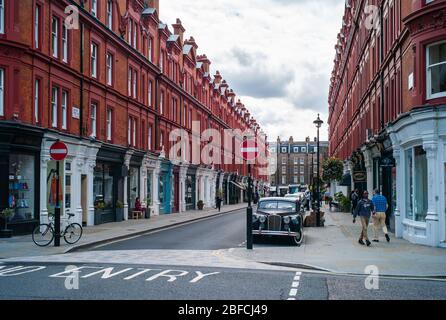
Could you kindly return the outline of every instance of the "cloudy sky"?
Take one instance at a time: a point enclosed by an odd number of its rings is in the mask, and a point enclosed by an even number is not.
[[[292,135],[295,139],[303,139],[307,136],[316,136],[316,131],[312,122],[319,111],[325,123],[328,117],[327,100],[329,81],[333,65],[334,49],[337,34],[340,30],[345,1],[341,0],[197,0],[191,1],[179,0],[160,0],[160,20],[170,25],[179,17],[186,29],[185,37],[193,36],[198,44],[198,54],[206,54],[212,63],[211,72],[219,70],[230,86],[255,117],[271,140],[279,136],[283,139]],[[321,139],[327,139],[328,133],[325,124],[321,132]]]

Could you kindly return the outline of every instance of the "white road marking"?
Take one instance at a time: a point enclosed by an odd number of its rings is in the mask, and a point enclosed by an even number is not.
[[[83,276],[81,277],[84,278],[88,278],[98,274],[100,274],[102,273],[101,279],[108,279],[120,274],[124,273],[133,269],[134,268],[126,268],[117,272],[114,272],[113,274],[114,267],[107,267],[109,268],[104,268],[102,269]]]
[[[161,269],[143,269],[143,270],[136,273],[132,275],[125,278],[123,279],[126,280],[130,280],[139,276],[140,275],[154,270],[161,271]]]
[[[291,285],[292,288],[290,289],[289,296],[288,300],[296,300],[296,298],[295,298],[298,292],[298,288],[300,283],[300,278],[302,274],[303,273],[299,271],[297,272],[296,272]]]
[[[38,271],[42,270],[46,268],[45,266],[19,266],[13,267],[6,269],[3,268],[6,266],[0,266],[0,276],[5,277],[16,276],[24,274]]]
[[[197,277],[196,277],[189,282],[191,283],[195,283],[199,281],[205,277],[207,276],[219,274],[221,272],[214,272],[206,274],[203,273],[199,271],[194,271],[197,273]]]
[[[177,278],[177,277],[181,277],[186,275],[190,272],[182,270],[181,270],[165,270],[152,276],[146,279],[146,281],[152,281],[160,277],[165,277],[170,278],[166,281],[170,282],[173,282],[178,279]],[[177,274],[168,274],[172,272],[177,272]]]

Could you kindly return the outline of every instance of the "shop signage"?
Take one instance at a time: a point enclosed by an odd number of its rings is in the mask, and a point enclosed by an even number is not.
[[[395,160],[393,158],[385,157],[380,160],[380,166],[383,167],[394,167],[395,165]]]
[[[367,176],[366,172],[356,172],[353,174],[353,178],[354,182],[366,182],[367,178]]]
[[[80,119],[80,109],[76,107],[73,107],[72,110],[72,118],[76,119]]]
[[[243,142],[241,146],[241,151],[243,159],[247,161],[254,160],[259,156],[259,151],[257,142],[253,139],[248,139],[244,141]]]
[[[55,142],[50,148],[50,155],[53,160],[57,161],[61,161],[65,159],[68,153],[68,149],[66,145],[62,142],[58,141],[59,142]]]

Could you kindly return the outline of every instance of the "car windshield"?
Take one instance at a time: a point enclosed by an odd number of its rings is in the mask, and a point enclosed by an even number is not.
[[[258,209],[265,210],[277,210],[281,211],[290,212],[296,211],[296,204],[292,202],[286,201],[268,200],[270,201],[263,201],[259,203],[259,205]]]

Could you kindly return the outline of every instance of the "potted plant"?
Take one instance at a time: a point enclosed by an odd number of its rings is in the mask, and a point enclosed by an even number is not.
[[[145,217],[146,219],[150,219],[151,215],[151,207],[152,203],[150,202],[152,202],[150,197],[146,197],[144,200],[146,204],[145,213]]]
[[[106,207],[106,206],[105,202],[101,201],[99,201],[95,206],[94,224],[97,225],[98,225],[102,223],[102,216],[103,212]]]
[[[124,219],[124,205],[122,201],[118,200],[116,203],[116,221],[119,222],[123,221]]]
[[[12,230],[7,229],[7,223],[9,218],[13,216],[15,212],[14,210],[10,208],[7,208],[0,212],[0,216],[4,221],[4,229],[2,230],[0,230],[0,238],[8,238],[12,237]]]
[[[201,200],[200,199],[197,203],[198,210],[203,210],[204,206],[204,202]]]

